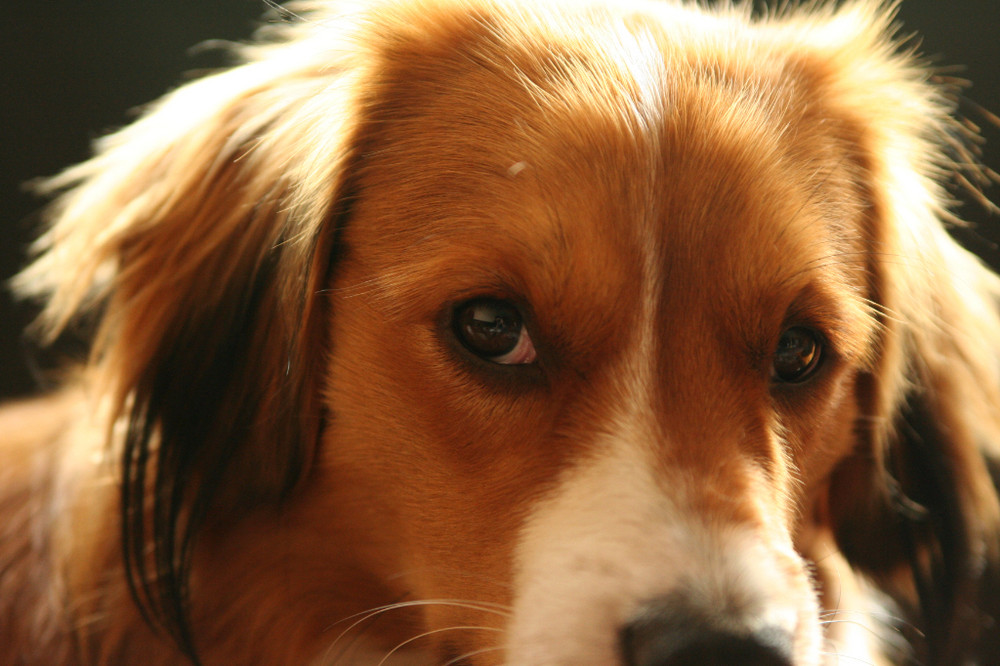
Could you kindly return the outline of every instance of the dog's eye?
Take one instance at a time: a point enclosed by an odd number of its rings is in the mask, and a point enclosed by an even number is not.
[[[785,330],[779,340],[774,354],[772,368],[772,378],[776,381],[784,383],[801,383],[813,375],[819,366],[823,353],[823,344],[819,333],[812,329],[804,327],[793,327]]]
[[[484,298],[468,301],[456,310],[454,322],[455,334],[465,347],[478,356],[494,363],[512,365],[533,363],[538,356],[523,322],[521,314],[516,307],[506,301]]]

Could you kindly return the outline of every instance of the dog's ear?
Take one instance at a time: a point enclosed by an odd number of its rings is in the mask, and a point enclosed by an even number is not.
[[[347,165],[352,158],[351,73],[343,43],[307,24],[295,38],[247,48],[247,63],[189,84],[166,96],[134,124],[100,141],[95,157],[52,180],[47,188],[62,192],[51,208],[51,227],[38,243],[39,257],[15,282],[21,293],[47,300],[39,325],[50,338],[83,316],[97,323],[90,367],[102,403],[111,405],[108,428],[121,452],[123,552],[135,595],[145,611],[176,633],[182,633],[185,579],[192,535],[206,515],[219,516],[283,497],[305,472],[322,423],[320,398],[327,314],[324,293],[336,248],[335,233],[346,211]]]
[[[996,491],[990,468],[996,464],[1000,432],[1000,330],[996,310],[998,288],[995,277],[953,242],[939,225],[932,232],[912,234],[913,226],[901,230],[913,243],[888,238],[873,255],[873,274],[879,283],[878,301],[884,313],[880,354],[873,371],[860,379],[858,449],[833,475],[829,500],[837,541],[850,562],[874,578],[899,603],[911,627],[902,627],[925,664],[961,664],[990,620],[977,607],[991,604],[982,587],[997,572],[1000,523]]]
[[[872,3],[847,4],[813,42],[825,50],[820,57],[831,104],[842,112],[853,129],[859,186],[869,197],[866,222],[869,290],[880,323],[877,356],[859,382],[858,447],[833,475],[828,503],[838,543],[850,562],[873,577],[894,596],[920,630],[912,635],[923,663],[960,663],[982,618],[972,613],[983,570],[997,563],[1000,510],[989,467],[1000,448],[1000,280],[949,236],[945,222],[950,220],[945,180],[980,174],[960,171],[976,161],[966,145],[968,130],[953,119],[949,91],[927,81],[927,72],[909,53],[897,54],[886,33],[892,15],[877,15]]]

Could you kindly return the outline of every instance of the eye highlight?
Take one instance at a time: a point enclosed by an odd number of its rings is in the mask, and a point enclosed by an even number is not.
[[[781,383],[791,384],[804,382],[815,374],[821,363],[824,353],[824,343],[821,335],[813,329],[806,327],[792,327],[785,330],[782,334],[775,349],[772,363],[771,374],[773,381]]]
[[[460,305],[455,311],[453,325],[456,337],[468,350],[479,357],[494,363],[508,365],[521,365],[533,363],[537,358],[537,352],[524,324],[522,316],[517,307],[506,301],[489,298],[478,298]]]

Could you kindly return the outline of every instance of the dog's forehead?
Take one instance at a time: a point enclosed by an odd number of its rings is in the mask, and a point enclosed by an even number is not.
[[[393,275],[391,301],[406,302],[425,276],[437,272],[451,282],[520,293],[538,305],[560,306],[571,293],[583,293],[595,307],[619,305],[635,295],[637,283],[668,282],[672,293],[702,301],[714,285],[732,295],[733,280],[746,293],[735,298],[750,302],[779,282],[792,292],[802,287],[788,277],[805,275],[804,267],[834,254],[861,258],[858,236],[841,232],[859,217],[863,202],[852,184],[853,157],[836,129],[841,122],[823,108],[821,96],[805,105],[799,97],[816,94],[799,62],[774,61],[747,68],[747,57],[727,57],[717,38],[697,37],[712,25],[666,31],[658,22],[635,18],[586,22],[575,37],[479,20],[457,31],[447,45],[386,55],[382,82],[371,108],[370,150],[362,168],[361,217],[370,221],[359,245],[379,247],[372,255],[390,263],[371,270]],[[700,48],[685,49],[677,39],[701,39]],[[761,49],[762,57],[771,51],[748,42],[730,48]]]

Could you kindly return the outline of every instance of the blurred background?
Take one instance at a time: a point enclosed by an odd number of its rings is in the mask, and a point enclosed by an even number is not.
[[[196,47],[210,39],[239,40],[249,37],[270,4],[265,0],[43,0],[39,2],[7,2],[0,14],[0,280],[7,280],[23,262],[27,247],[37,230],[39,210],[43,202],[29,193],[25,184],[88,157],[91,140],[134,119],[136,107],[150,101],[197,72],[226,64],[220,51]],[[920,33],[921,51],[949,75],[972,81],[964,96],[985,108],[1000,114],[1000,0],[903,0],[899,13],[903,34]],[[50,367],[59,357],[82,353],[70,347],[44,353],[37,350],[21,332],[35,313],[31,306],[15,303],[5,289],[0,295],[0,399],[25,394],[44,384],[41,368]],[[976,224],[973,230],[961,232],[961,241],[996,266],[1000,266],[1000,215],[990,213],[971,200],[960,207],[960,215]],[[985,163],[1000,172],[1000,132],[972,103],[961,106],[965,116],[984,129],[987,139],[983,157]],[[1000,187],[994,186],[986,194],[1000,202]]]

